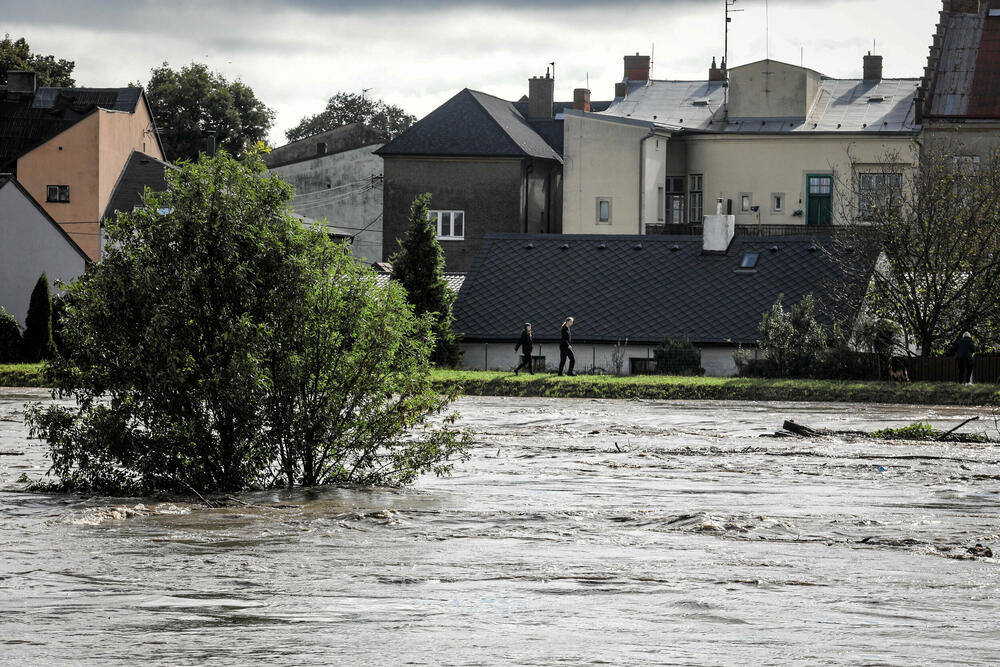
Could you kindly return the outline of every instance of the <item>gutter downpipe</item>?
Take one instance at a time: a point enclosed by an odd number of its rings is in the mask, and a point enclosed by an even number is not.
[[[644,178],[645,156],[645,142],[656,135],[655,129],[651,128],[648,134],[640,139],[639,164],[639,207],[638,234],[643,236],[643,223],[645,204]]]

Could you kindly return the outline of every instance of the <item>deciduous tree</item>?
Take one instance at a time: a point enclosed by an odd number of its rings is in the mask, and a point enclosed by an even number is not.
[[[57,59],[52,55],[44,55],[36,53],[31,53],[30,46],[23,37],[13,41],[8,33],[0,41],[0,85],[7,85],[7,71],[31,71],[36,73],[38,87],[74,87],[75,83],[72,74],[75,67],[75,62],[64,59]]]
[[[987,332],[1000,316],[1000,170],[1000,152],[981,160],[963,156],[966,152],[954,144],[922,148],[915,160],[888,153],[875,164],[859,167],[850,182],[840,184],[846,227],[836,238],[831,256],[849,275],[865,265],[857,258],[881,252],[869,289],[869,310],[876,316],[887,317],[901,326],[906,342],[917,345],[924,356],[945,351],[964,330]]]
[[[205,150],[207,131],[214,131],[218,147],[239,158],[258,142],[265,140],[274,119],[274,112],[256,97],[251,88],[239,80],[229,82],[220,74],[210,71],[205,64],[193,63],[176,71],[165,62],[161,67],[153,69],[148,83],[145,88],[167,158],[172,161],[185,159],[192,160]]]
[[[447,472],[449,457],[464,450],[465,442],[452,428],[426,426],[426,418],[443,410],[449,401],[431,389],[427,357],[432,343],[429,318],[415,319],[398,286],[379,287],[373,275],[320,232],[305,230],[289,213],[290,186],[268,173],[254,152],[244,164],[223,153],[168,173],[168,190],[161,194],[146,193],[145,206],[107,223],[108,251],[103,261],[69,286],[66,295],[66,355],[52,362],[51,378],[57,391],[75,398],[77,407],[37,407],[28,418],[34,433],[48,440],[54,471],[66,487],[108,493],[146,494],[159,489],[180,492],[232,492],[250,487],[341,482],[401,484],[426,471]]]
[[[408,128],[416,121],[416,117],[407,113],[400,107],[388,104],[379,99],[374,99],[351,93],[339,92],[328,100],[326,107],[321,113],[303,118],[299,124],[286,132],[286,136],[289,141],[296,141],[322,132],[353,123],[361,123],[374,129],[381,137],[383,141],[390,141]]]

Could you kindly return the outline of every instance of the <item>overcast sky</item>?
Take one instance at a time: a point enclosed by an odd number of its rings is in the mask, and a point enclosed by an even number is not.
[[[258,97],[278,113],[270,139],[277,145],[285,143],[284,133],[304,116],[321,111],[327,98],[339,91],[368,92],[421,117],[466,87],[514,100],[527,93],[527,78],[545,73],[548,62],[556,61],[556,98],[569,101],[575,88],[589,85],[594,100],[610,99],[623,73],[622,56],[637,53],[654,55],[654,79],[705,79],[713,56],[723,55],[724,0],[661,0],[657,2],[602,0],[492,1],[280,0],[0,0],[0,32],[26,38],[34,51],[74,60],[77,85],[110,88],[148,79],[150,69],[165,61],[176,68],[194,61],[251,86]],[[884,57],[885,77],[920,77],[941,4],[940,0],[769,0],[737,0],[729,37],[730,65],[735,66],[767,57],[812,68],[835,78],[861,77],[862,55],[873,48]]]

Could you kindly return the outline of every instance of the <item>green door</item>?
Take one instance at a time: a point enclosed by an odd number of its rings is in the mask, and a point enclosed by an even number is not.
[[[808,174],[807,179],[807,214],[806,223],[810,225],[832,225],[832,203],[833,177],[828,174]]]

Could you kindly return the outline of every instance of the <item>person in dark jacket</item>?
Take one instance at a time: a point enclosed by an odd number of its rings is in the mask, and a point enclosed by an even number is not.
[[[523,355],[521,362],[514,370],[515,375],[518,375],[520,368],[527,367],[529,374],[533,374],[532,355],[533,348],[532,337],[532,329],[530,323],[525,323],[519,341],[514,348],[516,353],[520,349]]]
[[[959,340],[955,343],[955,352],[958,368],[958,383],[971,385],[975,359],[975,344],[970,332],[966,331]]]
[[[559,376],[563,376],[563,368],[568,358],[569,364],[567,375],[574,376],[575,358],[572,348],[571,341],[571,328],[574,322],[574,317],[567,317],[563,323],[561,329],[560,351]]]

